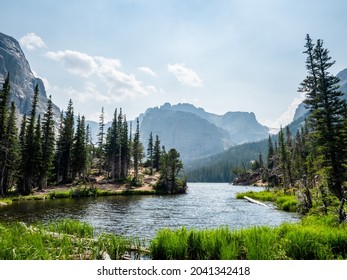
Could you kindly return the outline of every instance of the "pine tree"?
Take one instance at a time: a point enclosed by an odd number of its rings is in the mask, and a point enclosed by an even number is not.
[[[130,150],[128,134],[128,124],[126,118],[126,117],[124,114],[122,128],[123,126],[121,138],[122,139],[121,150],[122,159],[121,160],[121,178],[124,179],[127,177],[128,173],[129,166]]]
[[[279,149],[280,167],[280,171],[281,169],[283,187],[286,188],[288,187],[287,165],[287,155],[284,137],[284,133],[282,127],[280,128],[279,137]]]
[[[307,36],[306,52],[309,58],[307,59],[306,66],[309,70],[309,74],[302,84],[306,85],[303,89],[306,93],[306,100],[304,101],[310,112],[310,122],[313,132],[311,137],[318,147],[318,152],[321,159],[321,165],[326,173],[327,183],[331,192],[341,200],[344,196],[343,187],[344,175],[344,166],[346,154],[344,144],[343,124],[346,107],[346,102],[343,98],[343,93],[338,90],[338,85],[339,79],[327,71],[335,64],[329,55],[329,51],[323,47],[323,41],[319,39],[313,49],[313,44],[309,40],[309,36]]]
[[[116,176],[116,160],[118,136],[117,131],[118,133],[118,123],[117,119],[118,115],[117,113],[117,109],[115,109],[113,118],[111,126],[108,130],[106,140],[106,153],[108,169],[111,174],[112,181],[113,180],[114,180]]]
[[[275,154],[275,153],[272,140],[270,134],[268,137],[268,146],[267,163],[267,167],[270,171],[272,169],[274,165],[274,161],[273,157]]]
[[[22,164],[21,169],[21,177],[18,188],[22,194],[29,194],[32,190],[34,182],[35,157],[34,137],[35,131],[36,112],[38,100],[38,96],[39,92],[38,85],[35,86],[34,95],[32,101],[32,105],[26,129],[25,139],[23,152],[21,156],[21,160]]]
[[[59,183],[60,181],[60,177],[62,182],[66,183],[72,180],[71,156],[71,152],[74,138],[74,114],[72,100],[70,100],[66,111],[63,117],[60,129],[60,133],[57,145],[56,158],[56,165],[57,177]]]
[[[182,182],[178,180],[178,176],[183,167],[183,163],[180,159],[180,155],[176,149],[170,149],[167,153],[163,145],[162,150],[160,165],[161,163],[160,172],[160,177],[158,185],[159,190],[171,194],[178,193],[182,193],[186,191],[186,182],[182,180]]]
[[[82,117],[78,116],[77,123],[76,132],[74,137],[74,141],[72,146],[71,157],[71,161],[72,175],[73,173],[72,179],[74,179],[77,175],[80,179],[83,175],[86,167],[86,146],[85,141],[86,137],[85,126],[85,118],[83,115]]]
[[[41,184],[40,180],[41,178],[40,173],[42,169],[43,156],[42,149],[42,136],[41,119],[41,115],[38,115],[37,121],[36,124],[34,137],[33,142],[34,151],[33,172],[34,182],[38,187],[38,189],[41,189],[40,184]]]
[[[161,154],[160,147],[160,142],[159,137],[157,134],[156,137],[153,150],[153,168],[157,170],[155,171],[159,171],[160,159],[160,152]]]
[[[52,166],[53,162],[54,150],[55,140],[54,123],[53,104],[50,95],[47,103],[47,107],[46,111],[44,115],[42,129],[42,158],[41,167],[39,173],[38,185],[39,191],[47,187],[48,179]]]
[[[17,130],[16,123],[16,111],[14,101],[11,104],[10,112],[5,133],[3,134],[1,146],[2,156],[0,163],[1,163],[0,168],[1,166],[0,173],[0,193],[2,196],[7,194],[8,190],[13,183],[15,175],[17,170],[17,166],[19,157],[19,151]]]
[[[136,131],[134,136],[133,149],[133,156],[134,174],[134,179],[133,179],[136,183],[138,180],[138,175],[140,160],[141,156],[140,139],[139,122],[138,117],[136,121],[137,126],[136,127]]]
[[[153,174],[154,156],[154,152],[153,139],[153,135],[151,131],[148,141],[147,152],[147,163],[150,167],[150,172],[151,176]]]
[[[3,84],[3,87],[1,91],[0,92],[0,142],[2,137],[5,133],[6,128],[7,124],[7,121],[9,113],[9,106],[8,106],[10,95],[10,88],[9,73]]]
[[[120,181],[122,178],[122,167],[123,161],[122,163],[123,156],[122,151],[123,153],[123,119],[122,108],[120,108],[120,111],[117,120],[117,128],[116,135],[117,133],[116,140],[116,176]]]
[[[10,95],[10,90],[9,75],[7,75],[7,79],[6,77],[4,84],[3,82],[3,88],[0,92],[0,172],[1,170],[0,178],[0,182],[1,194],[5,193],[4,192],[3,189],[7,188],[4,186],[5,182],[5,177],[4,179],[6,167],[8,159],[8,146],[7,148],[8,142],[8,137],[6,129],[8,121],[9,112],[8,103]]]
[[[53,179],[58,183],[62,181],[62,179],[63,167],[61,163],[62,157],[62,149],[63,139],[62,137],[63,133],[64,113],[65,112],[61,111],[60,116],[58,131],[58,139],[56,144],[56,148],[54,158],[54,170],[53,174],[55,178]]]
[[[104,139],[105,135],[104,128],[105,124],[104,123],[104,107],[102,107],[101,114],[99,120],[99,124],[98,143],[98,148],[99,166],[99,174],[101,174],[102,170],[103,161],[104,157]]]

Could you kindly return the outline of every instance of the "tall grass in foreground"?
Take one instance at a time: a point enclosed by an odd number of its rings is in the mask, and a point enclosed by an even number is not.
[[[132,240],[127,238],[108,234],[102,234],[99,236],[94,236],[94,229],[88,224],[72,220],[64,220],[47,225],[39,224],[29,227],[22,223],[17,223],[0,224],[0,259],[5,260],[44,260],[65,259],[69,260],[74,259],[100,259],[103,252],[107,252],[112,259],[121,259],[134,244]]]
[[[277,228],[263,227],[256,227],[239,230],[231,230],[225,227],[215,229],[195,230],[190,230],[183,228],[174,230],[164,229],[159,231],[156,236],[150,243],[150,249],[153,259],[239,259],[260,260],[293,259],[297,260],[312,259],[316,260],[333,259],[347,259],[347,229],[346,225],[338,225],[333,218],[311,218],[311,217],[298,224],[284,224]]]

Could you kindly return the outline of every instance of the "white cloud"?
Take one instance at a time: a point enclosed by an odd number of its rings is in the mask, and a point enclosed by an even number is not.
[[[191,69],[186,67],[184,63],[178,63],[174,64],[168,64],[168,71],[172,73],[177,79],[181,84],[186,85],[192,87],[201,87],[203,84],[202,80],[201,80],[196,72]]]
[[[136,68],[140,71],[141,71],[151,76],[155,77],[157,76],[155,72],[148,67],[140,67]]]
[[[278,118],[274,121],[269,121],[269,120],[264,122],[265,125],[271,128],[280,128],[280,126],[284,127],[285,126],[292,122],[295,114],[295,112],[299,104],[302,103],[305,98],[305,93],[300,93],[300,95],[299,97],[295,97],[285,112]]]
[[[121,71],[121,63],[119,59],[108,58],[97,56],[91,56],[87,54],[76,51],[68,50],[63,51],[53,52],[47,52],[46,56],[51,59],[62,63],[70,73],[77,75],[83,78],[95,78],[100,79],[107,88],[106,93],[108,95],[95,95],[94,98],[99,100],[106,98],[109,100],[119,100],[127,97],[134,98],[141,96],[146,96],[154,92],[153,88],[151,86],[147,87],[143,85],[141,81],[137,80],[133,74],[127,74]],[[89,99],[93,97],[92,90],[90,90],[83,93],[87,96],[85,98]],[[84,99],[79,95],[81,94],[77,94],[82,101]]]
[[[34,33],[29,33],[25,35],[19,40],[19,41],[21,45],[28,49],[29,51],[33,51],[37,49],[38,48],[46,48],[46,45],[44,41],[38,36]]]
[[[61,51],[55,52],[50,51],[46,53],[47,57],[53,60],[61,62],[66,67],[70,73],[75,74],[82,77],[88,77],[96,71],[97,65],[94,58],[84,53],[79,52],[70,50]]]

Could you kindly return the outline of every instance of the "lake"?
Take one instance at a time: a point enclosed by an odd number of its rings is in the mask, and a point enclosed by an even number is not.
[[[65,218],[76,219],[87,222],[93,226],[97,232],[106,232],[144,239],[151,239],[158,229],[165,227],[174,228],[182,227],[203,229],[225,226],[235,229],[261,225],[276,226],[284,222],[295,222],[300,220],[299,215],[276,210],[273,206],[269,208],[234,198],[237,192],[252,191],[258,191],[263,189],[258,187],[235,186],[224,183],[188,183],[188,194],[170,196],[152,195],[115,196],[92,198],[45,200],[47,201],[25,201],[6,206],[0,207],[0,221],[21,221],[29,223],[38,221],[47,222]]]

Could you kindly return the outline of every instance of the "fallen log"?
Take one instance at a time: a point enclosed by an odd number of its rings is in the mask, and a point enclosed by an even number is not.
[[[244,200],[245,199],[250,202],[256,204],[269,208],[269,206],[263,203],[251,198],[247,196],[244,196]]]

